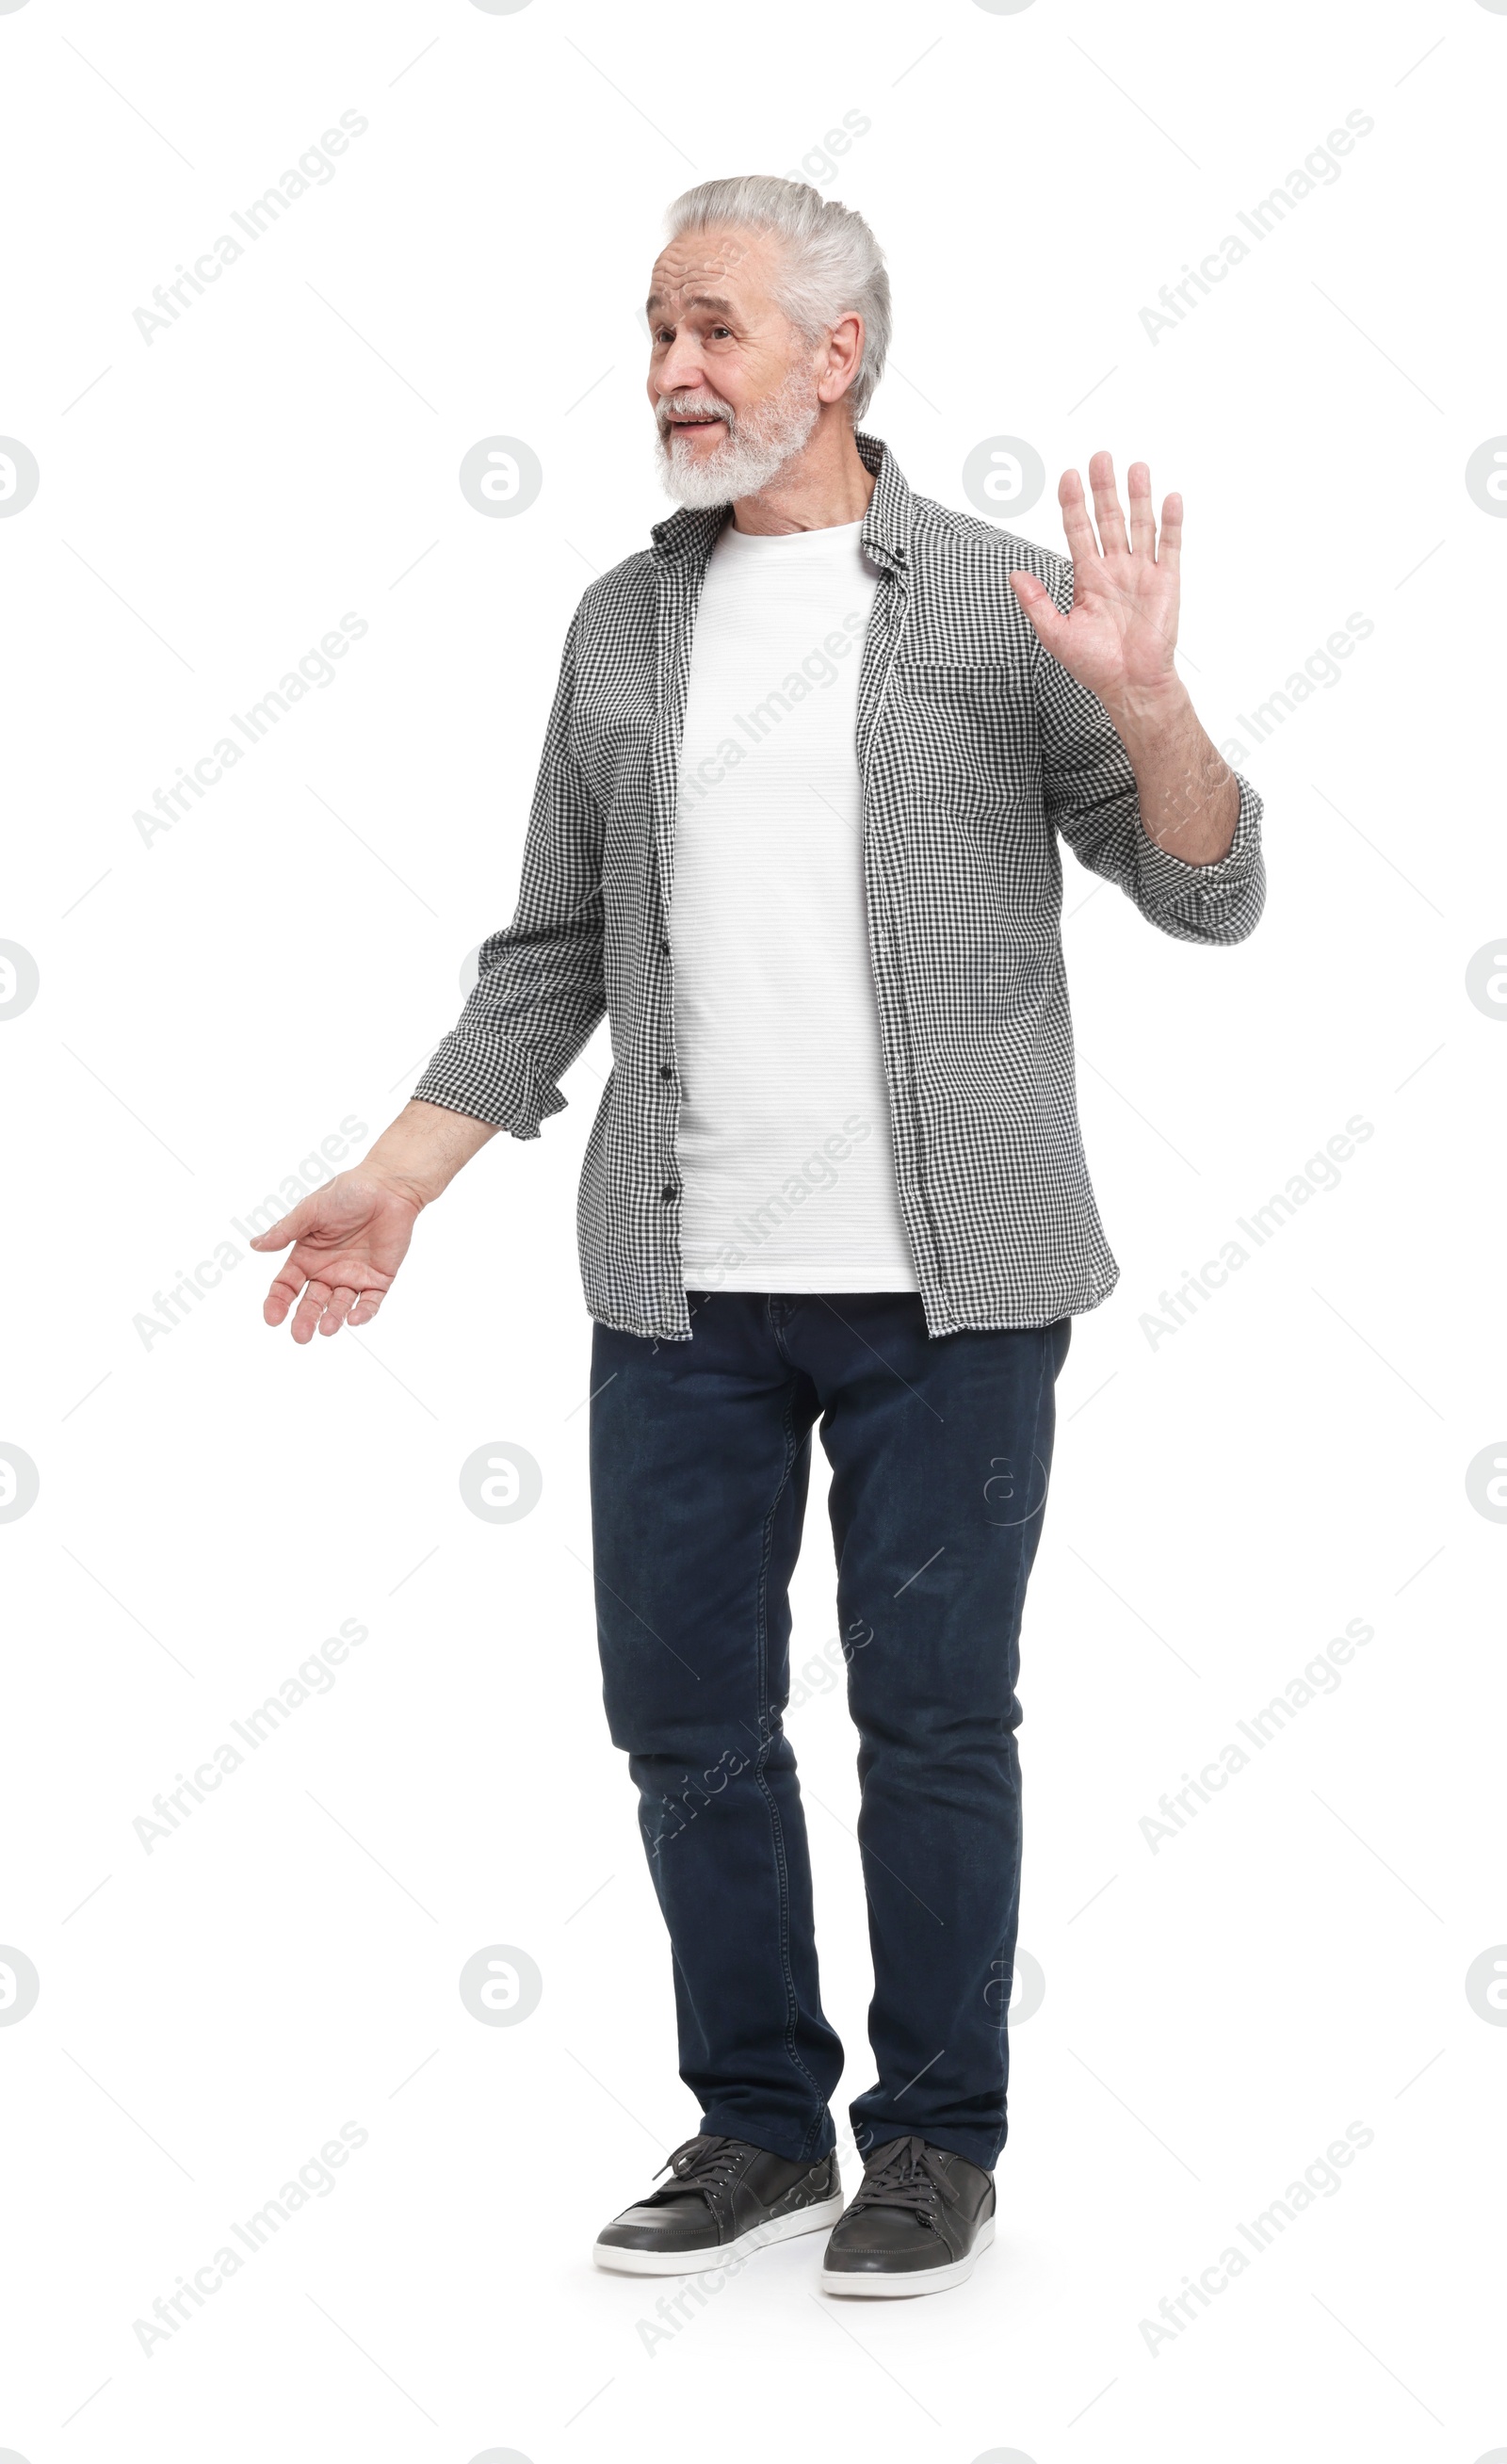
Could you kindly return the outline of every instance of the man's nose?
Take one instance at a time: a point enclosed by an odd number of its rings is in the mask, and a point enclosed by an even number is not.
[[[705,373],[699,344],[691,338],[676,338],[656,369],[656,385],[662,397],[680,391],[705,389]]]

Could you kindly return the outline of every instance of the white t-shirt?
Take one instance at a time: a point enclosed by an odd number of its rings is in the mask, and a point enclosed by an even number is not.
[[[917,1289],[917,1281],[899,1204],[865,917],[856,722],[863,641],[879,573],[861,549],[862,521],[781,536],[752,535],[725,526],[709,561],[695,622],[682,752],[670,926],[680,1090],[676,1151],[682,1192],[681,1242],[687,1288],[791,1291]]]

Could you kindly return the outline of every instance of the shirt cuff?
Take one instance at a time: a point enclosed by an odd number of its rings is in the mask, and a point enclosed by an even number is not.
[[[542,1118],[566,1108],[566,1100],[557,1088],[548,1085],[530,1059],[513,1046],[466,1028],[456,1028],[441,1043],[413,1091],[413,1099],[432,1103],[488,1123],[522,1139],[538,1136]]]
[[[1233,772],[1240,797],[1235,831],[1230,847],[1221,858],[1203,864],[1192,863],[1153,841],[1138,822],[1139,837],[1138,859],[1142,874],[1148,888],[1176,893],[1200,884],[1222,895],[1256,869],[1260,861],[1260,823],[1263,807],[1259,795],[1240,774]]]

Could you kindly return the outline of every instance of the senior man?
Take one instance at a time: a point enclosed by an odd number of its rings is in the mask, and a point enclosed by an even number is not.
[[[1263,904],[1258,800],[1209,742],[1174,668],[1182,504],[1169,495],[1157,532],[1146,465],[1130,465],[1128,532],[1107,453],[1089,463],[1097,536],[1076,471],[1059,488],[1071,561],[911,494],[887,447],[856,427],[881,376],[891,324],[884,257],[862,217],[804,185],[752,177],[707,183],[677,200],[649,288],[649,386],[663,480],[682,509],[583,595],[568,630],[511,926],[483,944],[479,983],[404,1110],[364,1158],[255,1242],[291,1250],[264,1310],[300,1341],[375,1317],[423,1209],[496,1130],[532,1138],[604,1011],[614,1061],[586,1151],[578,1234],[592,1335],[591,1473],[598,1623],[610,1734],[628,1754],[651,1873],[670,1937],[682,2075],[702,2114],[660,2186],[601,2231],[601,2265],[681,2276],[831,2224],[820,2280],[833,2293],[906,2296],[958,2283],[993,2237],[1019,1881],[1018,1630],[1052,1462],[1054,1393],[1076,1314],[1103,1303],[1117,1280],[1080,1143],[1060,932],[1060,840],[1168,935],[1211,946],[1243,939]],[[840,1626],[859,1749],[876,2080],[849,2108],[864,2178],[844,2211],[831,2109],[843,2054],[820,2004],[804,1815],[787,1734],[789,1600],[817,1423],[829,1460]]]

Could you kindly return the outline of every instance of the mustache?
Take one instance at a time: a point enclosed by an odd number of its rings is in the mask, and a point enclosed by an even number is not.
[[[716,397],[699,394],[694,396],[677,395],[655,405],[655,415],[661,440],[667,442],[669,424],[672,419],[690,417],[705,414],[719,418],[726,423],[730,435],[736,434],[737,421],[732,408]]]

